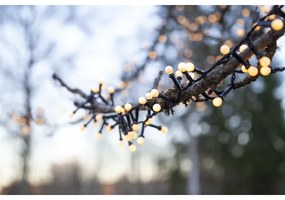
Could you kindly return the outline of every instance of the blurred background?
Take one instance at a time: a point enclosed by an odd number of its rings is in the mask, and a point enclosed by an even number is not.
[[[73,101],[80,99],[68,92],[51,78],[52,74],[56,73],[71,86],[87,92],[103,79],[105,85],[118,86],[125,88],[116,98],[116,103],[136,102],[138,97],[150,90],[159,72],[167,65],[175,66],[182,61],[190,61],[201,68],[207,69],[220,58],[219,47],[223,44],[234,46],[251,27],[254,21],[267,12],[272,6],[216,6],[0,6],[0,190],[0,194],[285,194],[285,167],[284,74],[275,74],[267,78],[260,78],[249,86],[230,93],[221,108],[214,108],[208,103],[197,103],[188,107],[178,106],[173,116],[158,115],[157,123],[167,125],[169,130],[167,135],[162,135],[155,131],[147,130],[145,144],[137,147],[136,153],[130,153],[127,146],[119,147],[117,132],[104,134],[99,142],[95,138],[98,127],[91,125],[84,131],[80,130],[85,113],[81,111],[71,118],[70,114],[74,109]],[[279,48],[273,59],[273,66],[284,66],[284,37],[278,41]],[[165,74],[160,82],[159,90],[163,90],[172,86]]]

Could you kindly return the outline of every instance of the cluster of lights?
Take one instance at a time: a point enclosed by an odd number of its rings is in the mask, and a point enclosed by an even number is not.
[[[119,145],[123,147],[126,141],[129,145],[129,150],[132,152],[136,151],[135,139],[138,145],[144,144],[145,140],[144,132],[146,127],[151,127],[159,130],[162,134],[166,134],[168,130],[167,127],[154,125],[151,118],[163,110],[162,106],[158,103],[152,103],[152,100],[159,98],[160,93],[157,89],[153,89],[145,94],[146,95],[138,98],[138,105],[134,105],[130,103],[127,103],[123,105],[114,105],[114,101],[113,97],[118,90],[113,87],[108,87],[107,91],[110,97],[104,98],[103,94],[104,90],[103,91],[104,86],[103,82],[100,82],[98,87],[93,88],[86,102],[82,104],[82,106],[95,101],[103,103],[110,106],[114,107],[114,114],[91,113],[86,117],[88,122],[84,124],[81,128],[82,132],[90,122],[94,121],[94,124],[102,123],[100,129],[96,132],[95,137],[98,140],[102,138],[103,132],[104,129],[110,132],[117,126],[119,130]],[[145,120],[140,120],[139,115],[141,109],[145,110],[148,113]],[[72,114],[73,115],[82,107],[78,107]],[[113,122],[113,125],[110,124]]]
[[[74,115],[78,109],[83,108],[87,104],[93,104],[93,102],[98,102],[103,103],[114,108],[113,113],[111,112],[106,114],[98,113],[93,113],[91,108],[89,114],[91,116],[86,124],[81,128],[83,129],[92,121],[102,123],[100,129],[96,134],[96,139],[101,139],[104,127],[107,131],[111,131],[116,127],[118,127],[119,133],[119,145],[124,147],[124,143],[127,142],[131,152],[135,152],[137,148],[135,144],[135,140],[140,145],[145,143],[145,136],[144,132],[147,127],[151,127],[159,130],[162,134],[166,134],[169,128],[162,126],[158,126],[152,123],[152,118],[159,113],[167,109],[162,102],[165,100],[173,103],[173,107],[180,103],[179,99],[182,92],[204,77],[216,66],[223,61],[226,57],[233,56],[241,63],[241,72],[255,78],[259,73],[263,76],[268,76],[272,71],[270,58],[266,56],[261,56],[254,48],[251,43],[245,43],[249,40],[245,40],[232,49],[232,44],[225,42],[220,48],[220,52],[223,56],[219,59],[211,69],[204,71],[198,68],[192,62],[181,62],[177,65],[177,69],[175,72],[172,66],[165,66],[165,72],[172,81],[176,89],[179,91],[177,100],[169,99],[156,89],[152,89],[143,96],[138,98],[138,104],[127,103],[123,105],[115,105],[113,97],[118,90],[113,87],[108,87],[107,91],[109,95],[106,99],[102,94],[104,87],[103,82],[100,82],[99,86],[92,89],[91,93],[83,104],[79,106],[73,113]],[[195,102],[212,101],[212,105],[215,107],[221,107],[225,97],[234,87],[235,74],[232,75],[231,83],[227,88],[221,91],[214,89],[211,92],[209,91],[189,99]],[[262,26],[269,27],[275,31],[279,31],[283,29],[283,21],[275,15],[269,15],[267,23],[257,23],[258,26],[253,27],[253,29],[261,29]],[[243,61],[239,55],[248,49],[252,50],[256,55],[258,59],[258,67],[250,65],[248,61]],[[152,59],[155,59],[156,55],[154,51],[148,56]],[[138,117],[142,111],[147,113],[145,117]],[[166,38],[160,38],[160,40],[166,40]],[[245,10],[244,15],[248,14]],[[182,17],[179,21],[182,23]],[[246,37],[250,37],[249,33]]]

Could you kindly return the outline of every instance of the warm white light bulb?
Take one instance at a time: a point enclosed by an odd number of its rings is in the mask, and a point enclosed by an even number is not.
[[[260,74],[263,76],[268,76],[271,72],[271,68],[269,67],[262,67],[260,70]]]
[[[166,68],[165,66],[165,71],[168,75],[173,74],[173,68],[171,66],[167,66]]]
[[[274,19],[271,23],[271,27],[274,31],[278,31],[282,29],[283,27],[283,21],[280,19]]]
[[[193,63],[189,62],[187,62],[186,65],[186,71],[189,72],[193,72],[195,69],[195,67]]]
[[[181,72],[185,72],[186,70],[186,63],[185,62],[181,62],[178,64],[178,68]]]
[[[227,45],[222,45],[220,48],[220,52],[224,55],[228,54],[230,51],[230,47]]]
[[[157,97],[159,96],[159,91],[156,89],[152,89],[151,92],[152,96],[156,98]]]
[[[153,109],[155,112],[159,112],[161,109],[161,108],[160,104],[155,104],[153,105]]]
[[[216,107],[220,107],[221,106],[223,101],[222,98],[218,97],[215,97],[212,102],[212,104]]]
[[[127,112],[131,110],[132,109],[132,105],[130,103],[126,103],[124,107],[124,108]]]
[[[115,92],[115,88],[110,86],[111,87],[107,87],[109,88],[107,89],[109,94],[113,94]]]
[[[253,77],[254,75],[255,77],[258,73],[258,69],[256,67],[252,66],[251,65],[248,69],[248,74]]]
[[[137,124],[133,124],[132,127],[133,132],[134,131],[138,131],[139,129],[139,125]]]
[[[146,104],[147,101],[145,97],[140,97],[138,101],[139,101],[139,103],[143,105]]]
[[[160,129],[161,133],[166,134],[168,132],[168,128],[164,126],[160,128],[162,129],[161,130]]]
[[[264,56],[260,58],[259,61],[260,65],[263,67],[268,67],[269,66],[271,62],[270,58],[269,58],[265,56]]]
[[[141,136],[137,139],[137,143],[141,145],[142,144],[144,143],[145,139],[143,136]]]
[[[130,152],[135,152],[136,150],[136,146],[134,144],[130,144],[132,145],[129,145],[129,148]]]
[[[149,91],[147,94],[146,92],[145,98],[149,100],[151,100],[153,97],[151,93]]]

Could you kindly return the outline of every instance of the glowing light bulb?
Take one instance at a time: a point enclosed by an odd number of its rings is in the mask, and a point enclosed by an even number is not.
[[[102,133],[98,132],[97,132],[95,136],[96,138],[96,140],[100,140],[102,137]]]
[[[128,112],[132,109],[132,105],[130,103],[126,103],[124,107],[124,109]]]
[[[160,129],[161,133],[166,134],[168,132],[168,128],[164,126],[160,128],[162,129],[161,130]]]
[[[103,119],[103,115],[101,114],[97,114],[95,118],[97,121],[101,121]]]
[[[166,68],[165,66],[165,71],[168,75],[173,74],[173,68],[171,66],[167,66]]]
[[[152,122],[152,118],[148,118],[146,122],[145,123],[146,125],[150,125]]]
[[[116,106],[115,108],[115,112],[119,114],[123,112],[124,111],[122,107],[120,106]]]
[[[140,97],[138,101],[139,101],[139,103],[143,105],[146,104],[147,101],[145,97]]]
[[[251,65],[248,69],[248,74],[253,77],[254,75],[255,77],[258,73],[258,69],[256,67],[252,66]]]
[[[147,94],[146,92],[145,98],[149,100],[151,100],[153,97],[151,93],[149,91]]]
[[[112,125],[106,125],[106,129],[109,133],[110,132],[113,130],[111,126]]]
[[[122,147],[124,146],[124,141],[122,140],[119,141],[119,146]]]
[[[153,97],[158,97],[159,95],[159,91],[157,89],[153,89],[152,88],[151,93]]]
[[[246,68],[243,64],[241,67],[241,71],[244,73],[248,73],[248,69],[246,69]]]
[[[145,142],[145,138],[142,136],[141,136],[137,139],[137,143],[141,145]]]
[[[230,49],[228,45],[222,45],[220,48],[220,52],[224,55],[228,54],[230,51]]]
[[[271,23],[271,27],[274,31],[278,31],[282,29],[283,27],[283,21],[280,19],[274,19]]]
[[[74,112],[71,112],[69,115],[70,119],[71,118],[74,116]]]
[[[139,129],[139,125],[137,124],[133,124],[132,127],[133,132],[134,131],[138,131]]]
[[[175,73],[175,76],[178,77],[182,77],[183,75],[181,71],[179,70],[178,69]]]
[[[239,49],[240,52],[242,52],[248,48],[249,47],[245,44],[242,44]]]
[[[263,76],[268,76],[271,72],[271,68],[269,67],[262,67],[260,70],[260,74]]]
[[[115,92],[115,88],[110,86],[111,87],[107,87],[109,88],[107,89],[109,94],[113,94]]]
[[[135,152],[136,150],[136,146],[134,144],[130,144],[132,145],[129,145],[129,148],[130,152]]]
[[[186,63],[185,62],[181,62],[178,64],[178,68],[181,72],[185,72],[186,70]]]
[[[218,97],[217,97],[213,99],[212,104],[216,107],[220,107],[221,106],[223,101],[222,98]]]
[[[96,87],[92,89],[92,92],[95,93],[99,93],[99,87]]]
[[[187,62],[185,68],[186,66],[186,71],[189,72],[193,72],[195,69],[195,67],[193,63],[189,62]]]
[[[268,57],[264,56],[260,58],[259,61],[260,65],[263,67],[268,67],[270,65],[271,61]]]
[[[161,109],[161,108],[160,104],[155,104],[153,105],[153,109],[155,112],[159,112]]]
[[[135,131],[131,131],[129,132],[131,139],[135,139],[139,136],[138,135]]]
[[[86,127],[85,126],[81,126],[80,129],[80,131],[84,131]]]
[[[131,137],[130,131],[126,136],[125,134],[125,138],[128,142],[132,140],[132,135]]]

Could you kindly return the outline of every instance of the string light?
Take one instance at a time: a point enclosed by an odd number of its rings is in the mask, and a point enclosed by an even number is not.
[[[123,113],[124,109],[120,106],[116,106],[115,108],[115,112],[119,114]]]
[[[161,108],[160,104],[155,104],[153,105],[153,109],[155,112],[159,112],[161,109]]]
[[[132,136],[129,131],[127,135],[125,135],[125,139],[129,142],[132,140]]]
[[[71,112],[69,115],[70,118],[73,118],[74,114],[74,112]]]
[[[111,87],[107,87],[109,88],[107,89],[109,94],[114,94],[115,90],[115,88],[110,86]]]
[[[248,73],[248,69],[245,69],[247,68],[243,65],[242,64],[241,69],[243,73]]]
[[[137,139],[137,143],[141,145],[145,142],[145,138],[142,136],[141,136]]]
[[[239,51],[242,52],[248,48],[249,47],[245,44],[243,44],[239,47]]]
[[[84,125],[80,127],[80,131],[84,131],[86,128]]]
[[[100,90],[99,87],[96,87],[92,89],[92,92],[96,94],[99,93]]]
[[[167,66],[166,68],[165,66],[165,73],[169,75],[172,74],[173,74],[173,68],[171,66]]]
[[[258,73],[258,69],[256,67],[252,66],[251,65],[248,69],[248,74],[253,77],[257,75]]]
[[[159,95],[159,91],[156,89],[152,89],[151,91],[151,95],[155,98],[157,98]]]
[[[184,62],[182,62],[178,64],[178,69],[181,71],[179,72],[185,72],[186,70],[186,63]],[[182,77],[182,73],[181,74]]]
[[[145,97],[140,97],[138,101],[139,103],[143,105],[146,104],[147,101]]]
[[[100,140],[102,137],[102,133],[101,132],[97,132],[95,136],[96,140]]]
[[[260,68],[260,74],[263,76],[268,76],[271,72],[271,68],[269,67],[264,67]]]
[[[216,107],[220,107],[221,106],[223,101],[222,98],[218,97],[215,97],[212,102],[212,104]]]
[[[145,97],[147,100],[151,100],[153,97],[151,93],[149,92],[147,93],[146,93]]]
[[[152,123],[152,119],[150,118],[148,118],[145,123],[146,125],[150,125]]]
[[[128,112],[132,109],[132,105],[130,103],[126,103],[124,107],[124,109]]]
[[[135,145],[131,143],[129,146],[130,153],[131,152],[135,152],[136,150],[136,146]]]
[[[179,70],[178,69],[175,73],[175,76],[178,77],[182,77],[183,75],[181,71]]]
[[[111,132],[113,129],[111,125],[106,125],[106,130],[109,132]]]
[[[269,66],[271,61],[270,60],[268,57],[264,56],[260,58],[259,61],[260,65],[263,67],[268,67]]]
[[[220,48],[220,52],[224,55],[228,54],[230,51],[230,49],[228,45],[222,45]]]
[[[189,62],[187,62],[185,67],[187,72],[193,72],[195,69],[195,67],[193,63]]]
[[[134,131],[138,131],[139,129],[139,125],[137,124],[133,124],[132,127],[133,132]]]
[[[85,92],[72,92],[80,95],[87,101],[76,105],[77,108],[73,114],[79,109],[84,109],[88,111],[88,118],[83,118],[83,120],[90,120],[81,127],[83,129],[91,122],[103,121],[100,130],[96,135],[96,139],[102,138],[102,133],[103,127],[110,132],[114,127],[118,126],[120,140],[120,144],[124,144],[123,139],[128,141],[130,151],[133,152],[136,150],[136,146],[131,142],[136,138],[138,144],[143,144],[145,139],[144,136],[144,129],[150,127],[161,131],[161,133],[166,134],[168,130],[168,127],[152,124],[152,117],[162,110],[161,106],[158,102],[163,103],[164,107],[163,110],[167,115],[174,113],[173,107],[183,102],[186,106],[195,101],[196,108],[201,110],[206,108],[205,101],[212,100],[213,106],[217,107],[221,106],[226,95],[232,90],[240,87],[241,81],[235,82],[237,74],[241,72],[250,74],[248,76],[257,76],[259,72],[263,76],[268,76],[269,74],[278,71],[270,66],[271,61],[267,56],[267,47],[260,49],[254,45],[251,37],[252,31],[257,30],[256,25],[260,28],[265,28],[270,26],[273,30],[277,31],[283,29],[283,22],[280,18],[284,16],[279,14],[280,6],[277,15],[261,18],[246,35],[238,45],[234,46],[233,41],[228,40],[220,47],[220,51],[224,56],[212,56],[212,67],[206,71],[195,67],[193,63],[189,62],[179,62],[178,69],[174,75],[172,66],[165,67],[165,72],[173,82],[176,88],[171,88],[169,93],[174,95],[168,95],[168,91],[159,93],[158,89],[153,89],[144,96],[138,99],[139,105],[127,103],[123,106],[114,106],[113,95],[116,92],[122,92],[121,90],[117,90],[113,87],[108,87],[107,90],[110,95],[106,98],[101,93],[104,85],[101,81],[99,86],[92,89],[90,95],[82,95]],[[216,66],[222,65],[234,57],[241,65],[241,70],[232,71],[231,76],[231,82],[226,84],[214,83],[210,85],[208,90],[197,95],[197,93],[188,99],[184,99],[184,92],[191,86],[199,86],[199,81],[204,79]],[[183,15],[179,19],[181,23],[183,17],[183,25],[198,32],[190,35],[193,40],[198,41],[198,37],[203,40],[203,33],[198,25],[187,20]],[[257,59],[258,58],[259,63],[258,67],[251,66],[247,69],[250,57],[245,60],[239,54],[247,49],[250,49]],[[221,17],[220,13],[213,13],[208,19],[204,16],[198,21],[204,20],[208,24],[210,19],[210,23],[216,23]],[[102,111],[104,114],[98,114],[96,109],[93,109],[95,103],[101,103],[111,110]],[[149,50],[148,58],[155,59],[157,55],[155,51]],[[244,26],[246,22],[241,18],[237,20],[238,24]],[[244,29],[238,29],[238,35],[245,35]],[[243,10],[243,15],[246,16],[250,14],[250,10]],[[124,86],[119,88],[123,89],[126,87],[129,81],[123,82]],[[225,87],[223,90],[217,89],[216,87]],[[113,120],[114,124],[111,126],[109,120]],[[147,113],[143,119],[141,113]],[[137,131],[141,128],[139,138]],[[65,87],[70,90],[66,84],[61,84]],[[163,40],[160,35],[158,40]],[[178,44],[179,47],[183,47],[183,45]],[[246,81],[248,77],[243,76]],[[192,57],[192,50],[191,54],[188,58]],[[182,82],[183,78],[185,78],[185,82]],[[159,86],[154,84],[156,88]],[[114,111],[117,113],[112,113]]]
[[[162,134],[166,134],[168,132],[168,128],[164,126],[160,128],[162,129],[160,130]]]
[[[131,139],[135,139],[139,136],[138,135],[135,131],[131,131],[127,134],[129,135]]]
[[[283,21],[280,19],[274,19],[271,23],[271,28],[275,31],[280,31],[283,27]]]
[[[98,121],[101,121],[103,119],[103,115],[101,114],[97,114],[95,118],[97,122]]]
[[[119,140],[119,146],[122,147],[123,147],[125,143],[124,142],[123,140]]]

